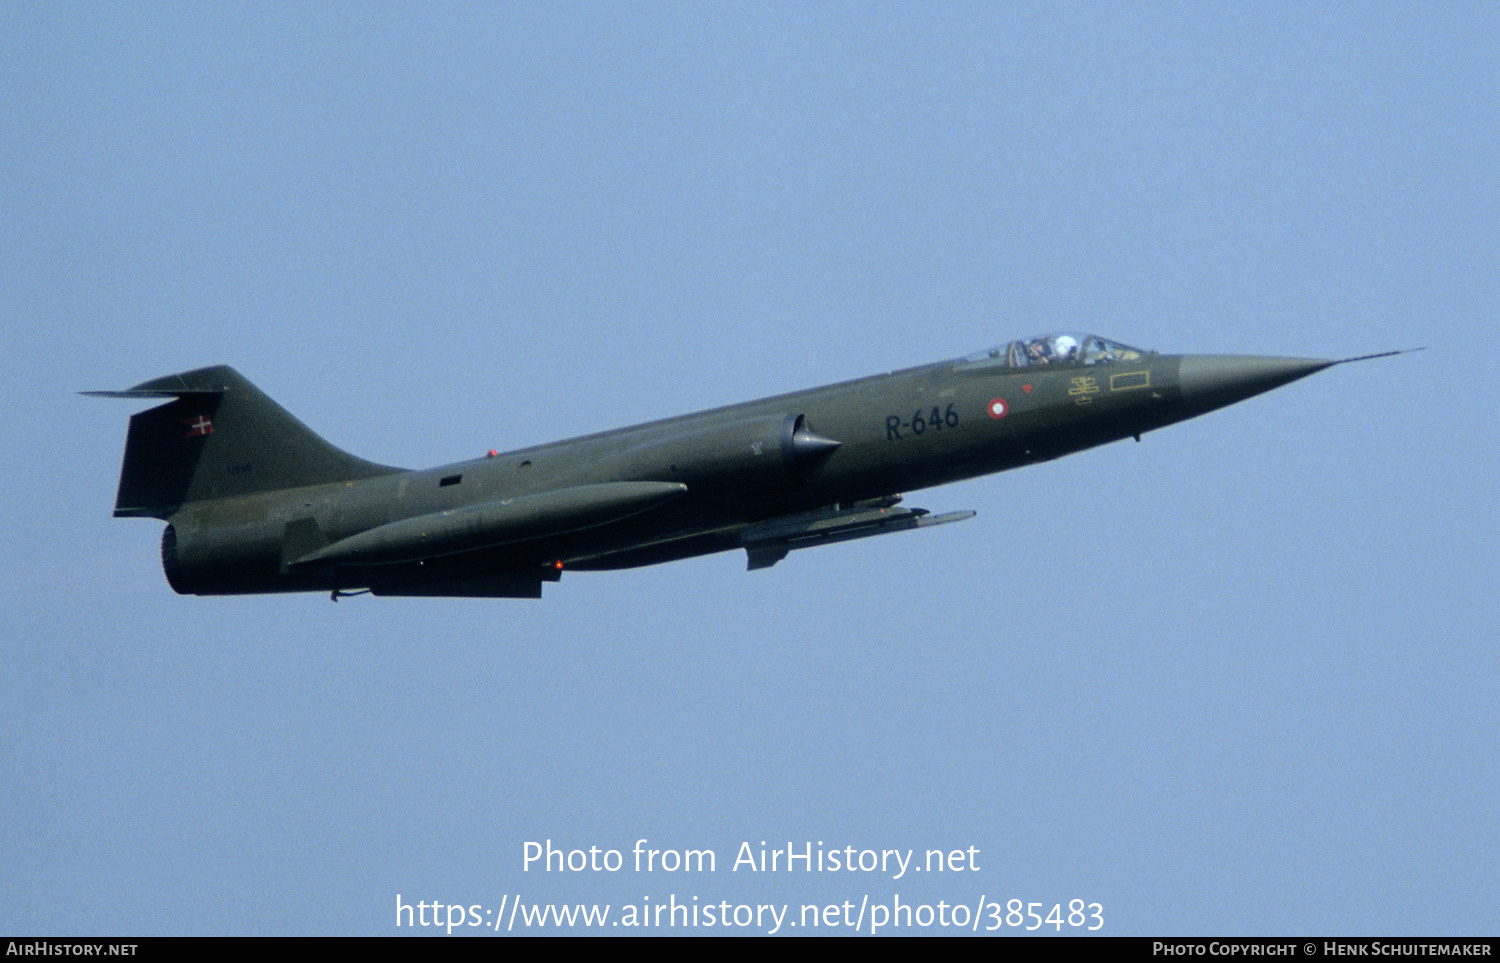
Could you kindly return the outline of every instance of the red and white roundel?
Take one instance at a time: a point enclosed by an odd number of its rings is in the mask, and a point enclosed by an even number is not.
[[[989,402],[986,410],[991,418],[998,419],[1005,417],[1008,412],[1008,406],[1005,400],[1000,398],[996,398]]]

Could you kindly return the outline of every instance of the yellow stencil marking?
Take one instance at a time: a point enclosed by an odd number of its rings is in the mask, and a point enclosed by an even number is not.
[[[1142,371],[1114,374],[1110,376],[1110,391],[1123,391],[1150,387],[1149,377],[1150,373],[1147,369]]]

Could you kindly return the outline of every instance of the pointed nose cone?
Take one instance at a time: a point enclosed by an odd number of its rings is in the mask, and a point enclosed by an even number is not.
[[[1247,356],[1190,355],[1182,357],[1179,373],[1179,385],[1183,404],[1193,414],[1199,414],[1238,402],[1325,369],[1337,363],[1329,360]]]

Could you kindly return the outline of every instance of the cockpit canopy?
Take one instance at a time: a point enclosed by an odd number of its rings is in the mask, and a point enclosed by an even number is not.
[[[1004,363],[1016,368],[1046,365],[1081,364],[1088,365],[1139,361],[1148,353],[1092,334],[1080,333],[1054,333],[1019,340],[965,357],[964,362]]]

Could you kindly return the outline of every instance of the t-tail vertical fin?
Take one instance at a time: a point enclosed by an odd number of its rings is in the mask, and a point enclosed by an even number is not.
[[[169,402],[131,417],[114,515],[168,518],[184,503],[366,478],[401,471],[358,458],[328,443],[230,367],[220,365],[150,380],[127,390],[83,392],[94,396],[128,398],[172,398]]]

